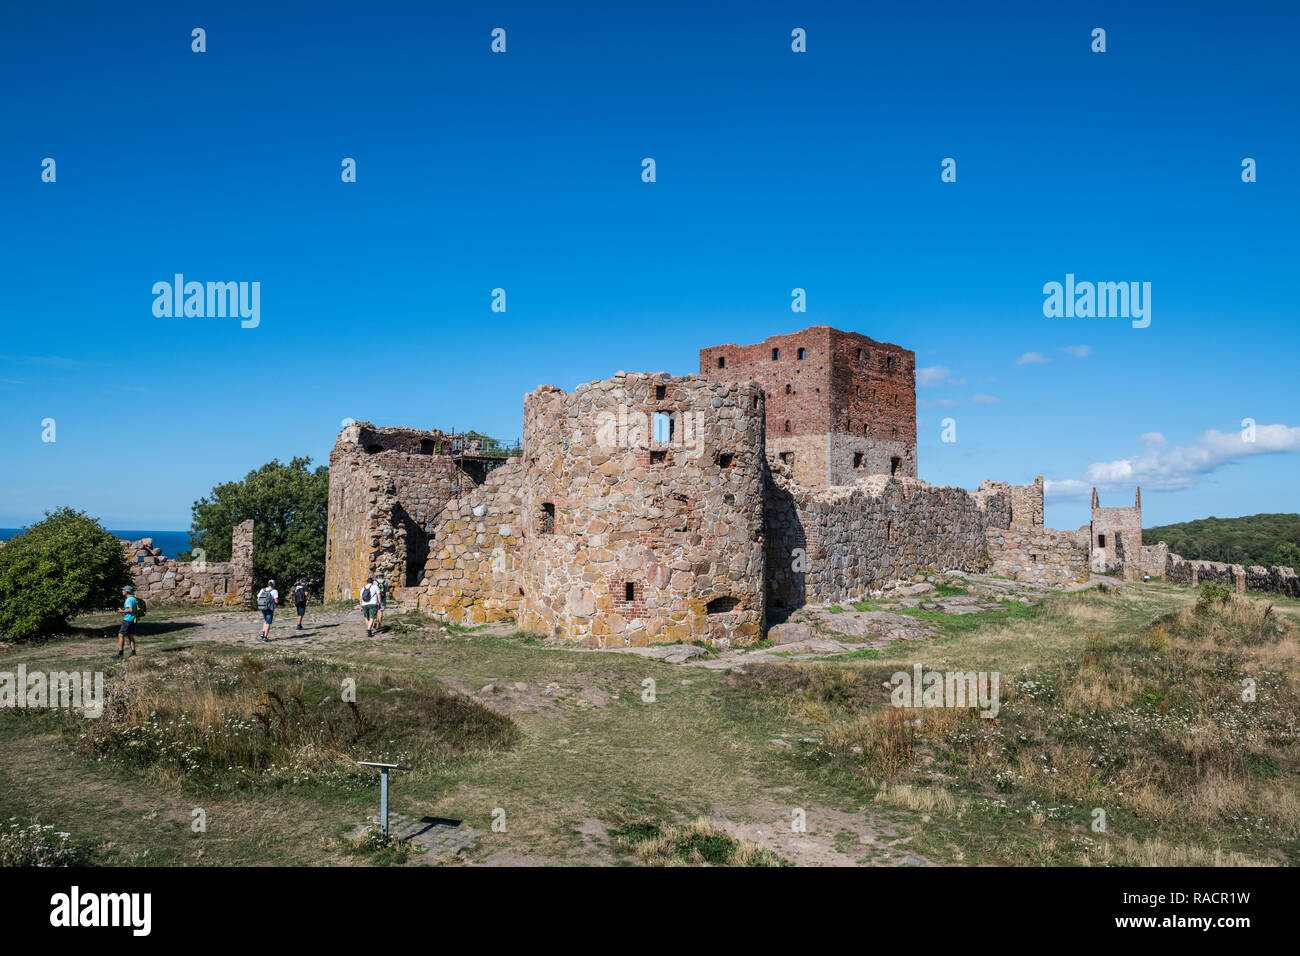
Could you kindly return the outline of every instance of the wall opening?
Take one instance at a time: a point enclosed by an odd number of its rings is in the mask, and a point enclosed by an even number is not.
[[[425,455],[433,455],[435,451],[435,442],[431,439],[426,438],[420,440],[420,454]]]
[[[780,455],[780,459],[785,465],[793,466],[794,460],[794,453],[790,452],[782,452]]]
[[[792,386],[789,384],[785,384],[785,394],[792,394]]]
[[[542,510],[540,518],[540,534],[553,534],[555,527],[555,518],[556,514],[554,502],[544,502],[542,505]]]
[[[725,356],[718,356],[717,363],[717,368],[726,368],[726,361]]]
[[[662,444],[670,443],[673,436],[673,425],[672,416],[665,412],[654,412],[652,418],[652,435],[654,442]]]
[[[799,348],[797,354],[797,359],[803,361],[806,357],[806,348]]]
[[[791,428],[790,420],[784,420],[784,432],[790,432]]]
[[[898,430],[895,426],[892,430],[892,438],[897,441],[898,435]]]
[[[650,464],[666,464],[666,451],[662,450],[652,450],[650,453]]]
[[[666,396],[666,386],[662,385],[658,385],[655,390],[656,400],[663,400]]]
[[[726,469],[732,467],[734,460],[734,453],[720,453],[718,457],[718,463],[721,468]]]
[[[772,360],[774,361],[779,360],[780,354],[780,348],[772,348]]]
[[[886,357],[886,370],[892,370],[894,361],[893,355]]]
[[[1106,548],[1106,538],[1105,534],[1098,534],[1097,539],[1097,546],[1101,548]]]
[[[861,452],[856,452],[853,457],[853,467],[856,469],[861,469],[864,464],[864,454]]]
[[[752,397],[752,407],[757,410],[759,403],[759,398],[757,394]]]
[[[861,348],[856,348],[856,360],[861,362],[864,358],[864,350]]]
[[[368,454],[376,454],[384,451],[385,450],[383,446],[379,444],[368,444],[365,449]]]
[[[733,596],[722,596],[709,601],[706,605],[706,613],[710,615],[728,613],[735,610],[739,605],[739,600]]]
[[[890,475],[897,475],[899,472],[901,464],[901,459],[898,457],[891,457],[890,461],[891,463],[891,468]]]
[[[635,600],[635,587],[634,582],[628,582],[624,583],[624,600],[630,602]]]

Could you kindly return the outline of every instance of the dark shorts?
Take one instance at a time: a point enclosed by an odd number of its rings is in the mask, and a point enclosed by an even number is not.
[[[129,636],[134,637],[135,633],[135,621],[125,622],[124,620],[119,629],[119,635],[124,636]]]
[[[379,610],[379,605],[369,604],[363,606],[364,619],[368,621],[376,618]]]
[[[306,608],[305,603],[300,605],[295,605],[296,614],[300,617],[304,616]]]

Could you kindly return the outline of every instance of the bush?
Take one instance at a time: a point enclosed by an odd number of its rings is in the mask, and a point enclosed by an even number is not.
[[[70,619],[82,613],[121,605],[121,587],[132,582],[128,562],[119,540],[88,515],[65,507],[51,512],[0,548],[0,634],[9,640],[22,641],[53,635],[65,630]]]
[[[1196,609],[1201,612],[1205,612],[1215,605],[1225,605],[1230,602],[1234,594],[1234,589],[1225,584],[1218,582],[1206,582],[1201,587]]]
[[[55,832],[53,826],[34,823],[25,825],[18,823],[15,818],[11,818],[7,826],[0,826],[0,868],[31,866],[58,867],[85,865],[87,854],[85,848],[72,841],[70,834],[63,832]]]

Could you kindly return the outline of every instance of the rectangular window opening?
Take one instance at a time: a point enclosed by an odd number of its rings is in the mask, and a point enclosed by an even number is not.
[[[541,524],[540,531],[541,534],[553,534],[555,526],[555,504],[550,502],[546,502],[542,504]]]

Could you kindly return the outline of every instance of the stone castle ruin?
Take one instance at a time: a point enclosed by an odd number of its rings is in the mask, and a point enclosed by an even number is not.
[[[255,587],[253,562],[254,544],[254,521],[249,519],[236,526],[232,534],[231,560],[227,562],[192,561],[184,562],[162,557],[161,549],[155,548],[151,538],[121,542],[129,563],[136,594],[150,603],[193,606],[212,605],[244,606],[252,601]]]
[[[1044,528],[1043,479],[1019,486],[986,480],[976,491],[930,485],[917,477],[915,353],[858,334],[817,326],[750,345],[717,345],[700,350],[700,375],[624,373],[565,391],[546,384],[525,396],[522,444],[517,457],[489,452],[463,436],[356,422],[345,425],[331,454],[325,597],[356,599],[368,574],[384,574],[398,599],[462,624],[514,619],[521,629],[606,647],[681,640],[726,646],[760,639],[773,612],[806,604],[860,599],[882,584],[930,570],[988,571],[1056,587],[1088,579],[1093,562],[1139,575],[1164,552],[1142,548],[1140,520],[1094,510],[1094,528],[1071,532]]]

